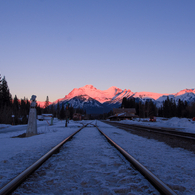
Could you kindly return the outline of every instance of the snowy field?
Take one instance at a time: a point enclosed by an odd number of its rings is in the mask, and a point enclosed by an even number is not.
[[[111,126],[102,122],[98,121],[97,124],[101,130],[105,133],[119,145],[132,155],[164,182],[170,186],[177,194],[186,194],[188,195],[195,194],[194,177],[195,179],[195,154],[181,148],[172,148],[164,143],[152,139],[148,139],[132,134],[120,129]],[[38,159],[44,154],[61,141],[77,130],[82,126],[81,122],[70,121],[70,122],[67,128],[64,127],[65,122],[54,119],[54,126],[50,126],[44,121],[38,121],[38,129],[39,135],[26,138],[11,138],[14,136],[24,133],[27,127],[26,125],[11,126],[9,125],[1,125],[0,130],[0,188],[26,168]],[[92,181],[89,173],[94,171],[93,168],[99,161],[105,172],[109,163],[107,159],[109,153],[105,153],[101,160],[93,159],[91,166],[83,166],[84,162],[75,162],[76,159],[72,159],[72,163],[80,166],[81,173],[83,169],[88,176],[83,177],[83,187],[81,183],[77,190],[75,187],[75,194],[82,194],[86,184],[88,183],[97,190],[97,186],[101,183],[96,184],[97,178]],[[112,178],[120,175],[120,169],[124,170],[124,166],[117,166],[120,167],[107,178],[113,181],[111,187],[107,186],[106,192],[110,192],[110,194],[115,194],[114,190],[121,187],[125,188],[122,181],[126,179],[123,175],[118,182]],[[87,139],[92,135],[86,132],[85,136],[87,135],[85,142],[75,142],[75,144],[71,141],[64,145],[63,148],[78,148],[74,152],[79,153],[82,157],[82,148],[91,140],[100,144],[98,136],[94,135],[93,139]],[[89,149],[85,155],[88,161],[90,155],[93,155],[93,151],[88,147]],[[178,127],[188,131],[191,128],[189,124],[186,129],[182,126]],[[158,122],[154,123],[148,122],[148,125],[157,125]],[[147,122],[136,122],[140,124],[145,125]],[[70,153],[65,154],[71,160]],[[136,191],[130,194],[142,194]],[[99,189],[96,194],[101,194],[101,190]],[[56,168],[56,169],[60,169],[60,162]],[[69,164],[67,169],[71,169],[71,162],[70,164]],[[138,184],[134,186],[134,187],[139,189]],[[115,159],[115,154],[110,157]],[[99,172],[99,177],[102,177],[101,172]],[[83,128],[80,133],[85,132]],[[125,193],[119,192],[118,194],[127,194]],[[91,121],[81,121],[87,123]],[[115,163],[110,163],[111,167]],[[75,181],[80,178],[75,177]],[[130,181],[128,177],[126,181]],[[92,130],[96,129],[91,127]],[[105,182],[103,185],[106,186]]]
[[[39,135],[34,136],[26,138],[12,138],[15,136],[25,133],[28,125],[19,125],[15,126],[7,125],[1,125],[5,128],[0,128],[0,184],[0,188],[8,182],[12,178],[13,178],[37,160],[43,155],[63,140],[81,127],[83,124],[70,122],[67,128],[65,128],[65,122],[54,119],[54,126],[49,126],[46,121],[37,121],[38,131]]]
[[[194,183],[195,177],[195,154],[186,150],[182,148],[173,148],[169,146],[162,142],[157,141],[152,139],[148,139],[135,135],[133,135],[128,132],[119,129],[114,127],[110,128],[110,125],[104,124],[97,122],[103,130],[105,134],[106,134],[114,141],[140,162],[147,168],[151,171],[165,183],[169,185],[177,194],[181,194],[190,195],[195,194],[195,187]],[[135,122],[143,125],[148,123],[146,122]],[[133,121],[122,121],[121,122],[130,123]],[[148,122],[149,125],[156,124],[156,123]]]
[[[195,121],[192,121],[192,119],[184,118],[179,118],[175,117],[168,119],[163,118],[159,117],[157,117],[156,122],[149,122],[149,118],[147,118],[139,120],[139,118],[132,120],[123,120],[119,121],[120,123],[133,124],[147,126],[161,127],[168,128],[175,128],[177,130],[186,132],[195,133]]]
[[[59,153],[54,155],[45,163],[13,193],[13,195],[32,194],[69,194],[73,195],[78,194],[104,194],[108,195],[113,194],[128,194],[128,193],[141,195],[150,194],[159,194],[155,188],[136,170],[130,164],[114,147],[107,142],[107,141],[96,128],[92,126],[88,126],[77,133],[71,141],[64,144]]]

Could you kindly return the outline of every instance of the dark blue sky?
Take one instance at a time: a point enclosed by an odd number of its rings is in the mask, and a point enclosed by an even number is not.
[[[194,75],[195,69],[195,0],[88,0],[89,1],[81,0],[41,0],[21,0],[15,1],[5,0],[0,0],[0,73],[6,76],[12,95],[16,95],[20,98],[26,97],[30,98],[32,94],[36,94],[39,101],[45,101],[47,94],[51,101],[61,98],[68,94],[74,88],[78,88],[90,83],[99,89],[104,90],[112,86],[118,87],[122,89],[130,89],[134,92],[146,91],[162,93],[174,93],[186,88],[195,88],[195,79]]]

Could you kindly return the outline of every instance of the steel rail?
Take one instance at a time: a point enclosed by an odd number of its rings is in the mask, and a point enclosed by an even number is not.
[[[37,169],[49,158],[55,153],[59,152],[60,147],[66,142],[68,141],[77,133],[82,129],[88,125],[89,124],[86,124],[78,130],[69,136],[57,145],[54,147],[48,152],[44,155],[38,160],[26,169],[12,180],[0,189],[0,195],[4,195],[9,194],[15,190],[25,179]]]
[[[193,133],[184,132],[172,130],[165,129],[163,128],[151,127],[135,125],[125,124],[114,122],[102,121],[108,124],[116,126],[115,125],[117,125],[119,127],[133,128],[130,130],[137,130],[137,129],[146,131],[151,132],[152,132],[168,135],[179,137],[187,139],[195,140],[195,134]]]
[[[106,137],[108,141],[122,153],[128,161],[134,165],[140,172],[144,177],[152,183],[155,188],[163,194],[168,195],[176,195],[176,193],[163,182],[158,178],[151,172],[139,162],[133,157],[117,144],[112,140],[104,133],[95,125],[94,125],[100,132],[100,133]]]

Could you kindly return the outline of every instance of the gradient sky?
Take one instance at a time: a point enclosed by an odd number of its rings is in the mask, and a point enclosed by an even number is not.
[[[105,90],[112,86],[118,87],[122,89],[129,89],[135,92],[146,91],[160,93],[175,93],[186,88],[195,88],[195,0],[189,0],[73,0],[0,0],[0,74],[6,77],[12,96],[16,94],[18,98],[30,98],[32,94],[37,95],[37,101],[45,101],[48,95],[50,101],[54,101],[65,96],[74,88],[78,88],[88,84],[94,85],[97,89]]]

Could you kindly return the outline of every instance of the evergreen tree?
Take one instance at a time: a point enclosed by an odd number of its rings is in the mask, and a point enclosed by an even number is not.
[[[46,109],[49,105],[49,97],[47,95],[45,103],[45,107]]]
[[[121,108],[124,108],[122,107],[127,108],[135,108],[136,106],[135,102],[135,98],[132,98],[132,97],[128,99],[125,97],[124,97],[122,101]]]
[[[70,117],[70,119],[73,119],[74,109],[71,104],[69,107]]]
[[[172,109],[171,103],[172,105],[171,101],[173,100],[169,100],[169,97],[166,98],[168,99],[163,102],[163,117],[167,117],[168,118],[172,117],[171,112],[171,107]]]
[[[59,100],[58,100],[56,113],[58,119],[59,117],[60,119],[60,107]]]
[[[0,76],[0,109],[2,106],[2,82],[1,73]]]
[[[192,118],[195,117],[195,101],[193,102],[192,102],[188,105],[186,109],[187,109],[188,113],[188,117]]]
[[[30,109],[30,101],[27,99],[25,99],[26,104],[25,105],[26,108],[25,109],[27,113],[28,116]]]
[[[6,80],[5,77],[1,78],[1,75],[0,77],[0,123],[8,124],[12,124],[12,100],[11,95],[9,91],[8,85]]]
[[[12,102],[10,101],[12,101],[12,97],[9,91],[8,85],[6,80],[4,76],[1,82],[1,106],[11,106]]]
[[[147,111],[147,117],[156,116],[157,116],[157,110],[156,106],[152,100],[148,101],[146,105],[145,106],[145,107]]]
[[[21,99],[20,104],[20,115],[22,116],[26,115],[25,108],[25,103],[24,99]]]
[[[19,102],[17,96],[15,95],[13,103],[13,108],[15,112],[18,112],[19,110]]]
[[[5,105],[2,109],[1,107],[0,114],[0,123],[5,124],[12,124],[13,120],[11,116],[12,116],[12,110],[11,106],[7,106]]]
[[[16,126],[19,122],[19,104],[17,96],[15,95],[13,103],[13,107],[12,105],[13,109],[12,114],[15,116],[13,120],[14,120],[14,124],[16,124]]]
[[[139,104],[139,117],[141,118],[145,118],[145,104],[140,101]]]
[[[121,108],[124,108],[122,107],[126,108],[127,102],[127,98],[125,96],[122,101]]]
[[[65,114],[64,105],[62,103],[62,107],[60,111],[60,117],[61,121],[63,119],[65,119]]]
[[[47,95],[44,107],[44,113],[48,113],[49,111],[49,97]]]
[[[182,115],[183,102],[179,99],[178,103],[177,108],[176,116],[179,117],[183,116]]]
[[[42,115],[43,111],[43,110],[40,106],[40,104],[38,104],[37,106],[36,104],[37,115]]]
[[[24,99],[21,99],[20,108],[20,115],[22,118],[22,122],[23,124],[27,124],[28,122],[27,113],[28,115],[27,111],[28,112],[26,109],[26,101],[24,96]]]
[[[182,113],[182,117],[188,117],[189,115],[188,108],[187,110],[188,106],[188,104],[186,100],[184,103],[184,107]]]
[[[163,107],[161,106],[158,110],[158,115],[159,117],[163,117]]]
[[[172,100],[171,109],[171,117],[175,117],[176,116],[176,112],[177,106],[175,100],[174,101],[171,99]]]

